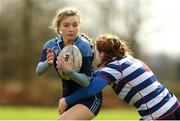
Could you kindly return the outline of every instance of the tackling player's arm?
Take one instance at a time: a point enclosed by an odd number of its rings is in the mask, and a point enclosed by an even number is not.
[[[78,90],[72,94],[64,98],[62,98],[59,100],[59,104],[58,111],[59,109],[59,114],[63,113],[67,108],[69,104],[70,105],[73,104],[81,100],[92,96],[97,94],[97,93],[101,92],[106,85],[108,85],[108,82],[110,82],[106,79],[101,77],[95,77],[87,87],[82,88]]]
[[[101,77],[95,77],[88,86],[80,89],[75,92],[69,96],[65,97],[65,100],[68,105],[70,105],[75,103],[81,100],[89,97],[95,95],[103,90],[106,85],[108,85],[109,81],[109,80],[106,79]]]

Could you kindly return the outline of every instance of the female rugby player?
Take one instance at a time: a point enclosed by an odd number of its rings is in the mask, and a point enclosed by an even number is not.
[[[71,78],[69,79],[65,79],[67,78],[62,77],[62,85],[63,97],[69,96],[71,94],[82,87],[83,86],[87,86],[89,83],[89,79],[92,75],[93,70],[92,66],[93,56],[92,46],[89,41],[87,36],[79,33],[80,31],[80,11],[74,8],[64,8],[57,11],[57,15],[54,18],[52,22],[52,28],[56,31],[58,35],[54,38],[46,42],[42,50],[42,52],[39,63],[38,64],[36,69],[36,73],[39,75],[43,74],[50,66],[54,65],[54,66],[58,73],[58,71],[56,67],[56,63],[55,63],[57,55],[58,55],[64,46],[71,44],[75,44],[79,49],[82,55],[82,66],[79,73],[73,71],[67,74],[67,76]],[[94,118],[98,113],[100,109],[102,100],[102,96],[101,92],[97,94],[98,95],[88,97],[87,99],[80,100],[75,103],[68,105],[66,112],[61,112],[59,108],[59,113],[60,115],[58,119],[59,120],[89,120]],[[82,78],[77,79],[76,80],[75,75],[81,75]]]
[[[142,120],[180,120],[180,104],[175,95],[171,92],[163,85],[158,81],[156,77],[147,65],[143,62],[135,58],[130,55],[130,50],[125,42],[121,41],[117,36],[110,34],[105,34],[97,38],[96,43],[96,58],[98,65],[99,69],[95,73],[94,77],[91,82],[89,86],[80,89],[71,95],[61,99],[59,105],[62,111],[69,105],[73,104],[78,101],[84,99],[88,98],[90,96],[94,95],[103,90],[106,85],[110,85],[117,95],[120,98],[127,103],[136,107],[139,114]],[[60,68],[66,72],[72,70],[72,62],[65,62],[60,59],[58,59],[57,63],[59,68]]]

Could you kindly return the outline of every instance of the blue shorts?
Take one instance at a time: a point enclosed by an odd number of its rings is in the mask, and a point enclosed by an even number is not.
[[[75,104],[71,105],[68,106],[67,110],[74,106],[74,105],[78,104],[82,104],[89,108],[90,111],[96,116],[99,112],[101,108],[102,104],[102,102],[103,98],[102,93],[99,93],[95,96],[93,96],[89,98],[82,100]]]

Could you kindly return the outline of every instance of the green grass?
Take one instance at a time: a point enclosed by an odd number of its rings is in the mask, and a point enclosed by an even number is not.
[[[58,114],[57,112],[57,108],[43,107],[26,107],[8,106],[0,106],[0,120],[56,120]],[[94,120],[138,120],[139,118],[139,116],[135,110],[131,109],[102,109],[98,115]]]
[[[120,109],[102,109],[98,115],[95,119],[96,120],[139,120],[140,118],[139,114],[135,111],[137,110],[126,108],[122,108]]]

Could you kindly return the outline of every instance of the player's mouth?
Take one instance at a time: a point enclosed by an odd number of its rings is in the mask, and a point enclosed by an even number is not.
[[[66,36],[70,37],[74,37],[74,34],[69,34]]]

